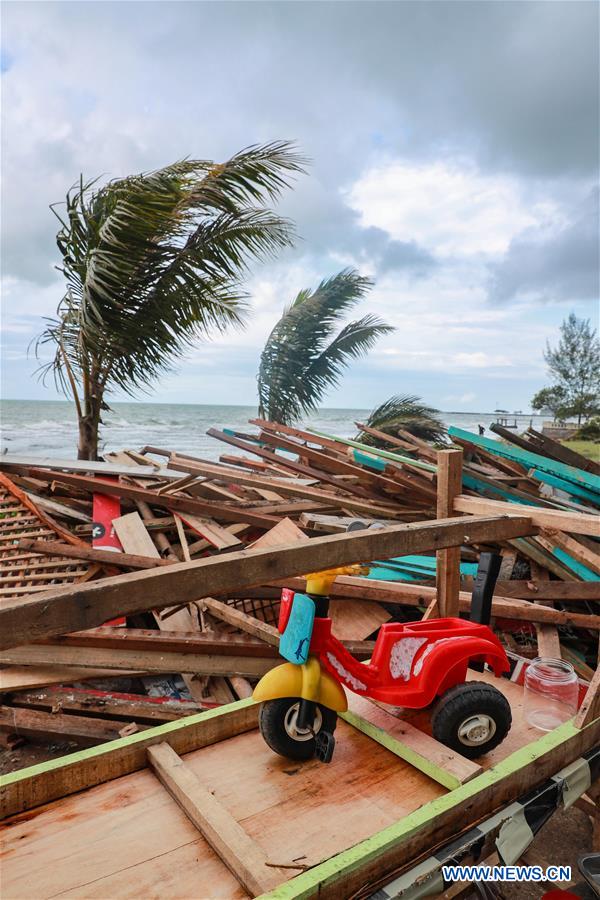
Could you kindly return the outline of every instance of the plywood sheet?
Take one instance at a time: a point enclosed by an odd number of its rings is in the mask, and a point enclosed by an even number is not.
[[[85,897],[90,898],[153,897],[164,898],[244,896],[237,883],[154,776],[146,769],[10,819],[4,828],[3,898]],[[342,721],[338,727],[339,743],[331,766],[315,762],[295,763],[272,754],[256,730],[185,755],[184,760],[275,864],[292,864],[292,857],[307,857],[302,861],[312,865],[373,834],[429,800],[446,793],[444,789]],[[326,828],[322,816],[327,809]]]

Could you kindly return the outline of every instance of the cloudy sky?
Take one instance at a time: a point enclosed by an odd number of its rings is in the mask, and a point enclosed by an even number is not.
[[[279,211],[295,220],[300,237],[295,248],[269,264],[255,265],[248,283],[253,309],[247,329],[198,346],[173,374],[154,386],[148,399],[164,402],[254,403],[255,376],[261,347],[281,309],[298,290],[351,265],[377,282],[361,313],[376,311],[397,328],[366,360],[356,364],[326,406],[371,406],[398,392],[414,393],[445,410],[527,409],[531,395],[545,383],[543,348],[570,310],[598,321],[598,4],[591,2],[288,2],[4,2],[2,38],[2,166],[3,396],[16,399],[55,396],[36,382],[28,345],[55,310],[62,293],[54,237],[57,224],[47,205],[61,199],[80,173],[116,177],[161,166],[185,156],[222,160],[248,144],[276,139],[294,140],[313,163],[280,202]]]

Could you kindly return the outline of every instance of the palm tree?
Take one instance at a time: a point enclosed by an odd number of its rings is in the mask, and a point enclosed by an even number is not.
[[[315,291],[308,289],[302,290],[285,310],[269,336],[262,352],[258,376],[259,416],[288,425],[302,416],[315,411],[328,389],[338,384],[342,373],[352,359],[362,356],[374,345],[378,337],[394,330],[375,315],[369,314],[345,325],[335,334],[339,322],[351,308],[361,300],[372,286],[372,282],[355,271],[346,269],[319,284]]]
[[[393,396],[372,411],[364,424],[368,427],[396,436],[400,428],[423,440],[435,443],[444,443],[446,435],[446,428],[439,418],[439,411],[425,405],[417,396]],[[369,445],[391,450],[398,449],[391,443],[387,443],[382,439],[374,437],[361,431],[355,439]]]
[[[289,183],[290,174],[303,171],[304,161],[287,142],[275,142],[243,150],[223,164],[199,160],[184,160],[155,171],[114,180],[97,189],[94,182],[81,181],[67,193],[64,214],[54,211],[62,225],[56,237],[67,287],[56,313],[38,339],[36,349],[49,342],[55,349],[53,360],[41,367],[42,375],[52,372],[58,387],[74,398],[79,424],[79,459],[97,459],[101,411],[108,409],[104,395],[117,388],[131,395],[145,388],[162,373],[173,368],[176,360],[199,338],[243,323],[247,299],[239,281],[252,258],[260,258],[292,243],[292,225],[267,207]]]

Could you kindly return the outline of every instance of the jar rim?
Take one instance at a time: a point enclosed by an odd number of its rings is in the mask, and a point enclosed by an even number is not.
[[[541,677],[549,681],[553,681],[562,682],[572,680],[573,676],[576,677],[573,665],[569,662],[562,659],[547,657],[537,657],[531,661],[527,671],[532,670]]]

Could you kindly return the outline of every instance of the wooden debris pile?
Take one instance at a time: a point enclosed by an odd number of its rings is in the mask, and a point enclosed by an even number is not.
[[[492,613],[509,649],[525,655],[562,656],[572,662],[581,677],[589,680],[596,666],[600,617],[600,466],[533,432],[522,438],[506,433],[499,442],[451,427],[450,439],[463,453],[441,452],[405,431],[391,437],[357,423],[359,430],[379,443],[374,445],[254,419],[252,432],[210,429],[209,435],[228,446],[217,463],[155,446],[106,454],[102,462],[2,457],[0,479],[0,612],[10,623],[32,622],[31,628],[7,626],[0,656],[0,732],[8,746],[22,739],[54,738],[84,746],[198,710],[250,696],[254,682],[277,662],[279,594],[282,586],[303,589],[302,573],[341,562],[355,529],[368,529],[359,558],[372,565],[370,577],[342,577],[334,585],[332,611],[335,632],[358,657],[369,658],[378,627],[385,621],[469,611],[472,583],[482,549],[503,554]],[[384,536],[421,523],[462,516],[460,545],[437,542],[450,526],[427,526],[435,536],[396,556],[382,548],[396,546]],[[57,615],[37,605],[37,598],[47,598]]]

